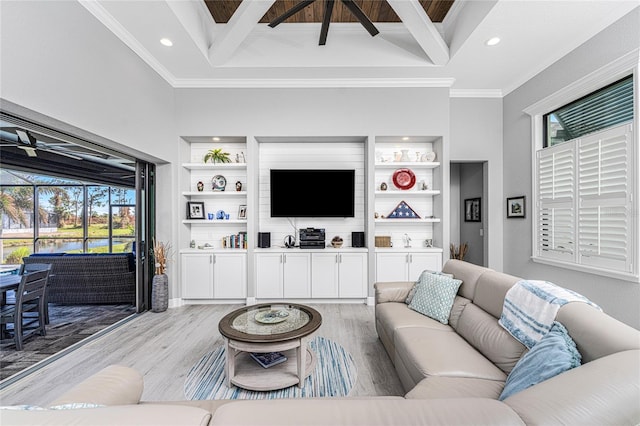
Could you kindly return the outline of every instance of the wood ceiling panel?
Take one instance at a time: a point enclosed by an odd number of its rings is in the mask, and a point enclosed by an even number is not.
[[[354,0],[369,18],[373,22],[401,22],[393,10],[385,0]],[[242,0],[205,0],[206,5],[216,23],[227,23],[240,4]],[[318,0],[289,18],[284,22],[293,23],[313,22],[318,23],[322,22],[324,11],[324,0]],[[442,22],[455,0],[420,0],[420,3],[433,22]],[[278,17],[297,4],[301,0],[277,0],[259,22],[268,23]],[[341,1],[336,0],[332,16],[332,22],[358,22],[344,5]]]

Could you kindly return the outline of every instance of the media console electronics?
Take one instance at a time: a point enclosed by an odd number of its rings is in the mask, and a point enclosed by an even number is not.
[[[299,230],[299,245],[300,249],[304,249],[325,248],[325,228],[306,228]]]

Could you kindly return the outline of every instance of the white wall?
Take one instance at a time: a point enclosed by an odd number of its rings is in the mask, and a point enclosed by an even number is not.
[[[488,261],[487,266],[498,271],[503,271],[503,228],[504,206],[503,177],[503,151],[502,120],[503,108],[502,99],[496,98],[451,98],[451,141],[450,162],[487,162],[487,175],[488,186],[486,190],[488,199],[482,205],[488,207],[482,211],[486,218],[483,222],[485,233]]]
[[[504,197],[526,195],[527,199],[526,219],[522,220],[504,220],[504,258],[505,272],[526,278],[547,280],[572,289],[584,295],[602,307],[606,313],[636,328],[640,328],[640,284],[535,263],[530,260],[532,247],[532,217],[534,213],[530,210],[532,189],[532,145],[530,117],[522,111],[531,105],[563,88],[629,52],[639,48],[640,42],[638,27],[640,20],[640,8],[635,10],[560,60],[504,98]]]
[[[1,108],[98,142],[143,159],[161,164],[177,157],[178,139],[174,124],[174,110],[173,89],[83,7],[75,1],[2,1],[0,20],[1,57],[0,94],[2,101]],[[174,198],[178,192],[175,168],[170,165],[157,167],[157,195],[158,239],[173,241],[177,230]],[[177,276],[171,275],[171,283],[177,282]],[[175,275],[175,269],[170,266],[168,272]]]

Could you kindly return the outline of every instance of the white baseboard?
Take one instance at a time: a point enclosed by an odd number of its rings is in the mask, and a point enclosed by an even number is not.
[[[375,304],[375,297],[367,297],[367,302],[365,303],[369,306],[374,306]]]
[[[173,299],[169,299],[168,308],[175,308],[180,307],[184,305],[184,303],[183,299],[179,298],[171,298]]]

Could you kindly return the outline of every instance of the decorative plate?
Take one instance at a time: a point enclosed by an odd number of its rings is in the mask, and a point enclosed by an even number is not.
[[[212,178],[212,190],[217,191],[225,191],[225,189],[227,182],[225,177],[221,175],[217,175]]]
[[[406,190],[410,189],[415,185],[416,181],[416,177],[414,173],[410,169],[406,168],[402,168],[396,170],[393,174],[392,178],[394,185],[398,188],[402,190]]]
[[[285,310],[267,310],[256,313],[254,319],[258,322],[266,324],[273,324],[282,322],[286,320],[289,314],[289,312]]]
[[[422,161],[428,162],[432,162],[435,161],[436,157],[436,153],[432,151],[433,152],[426,152],[423,156]]]

